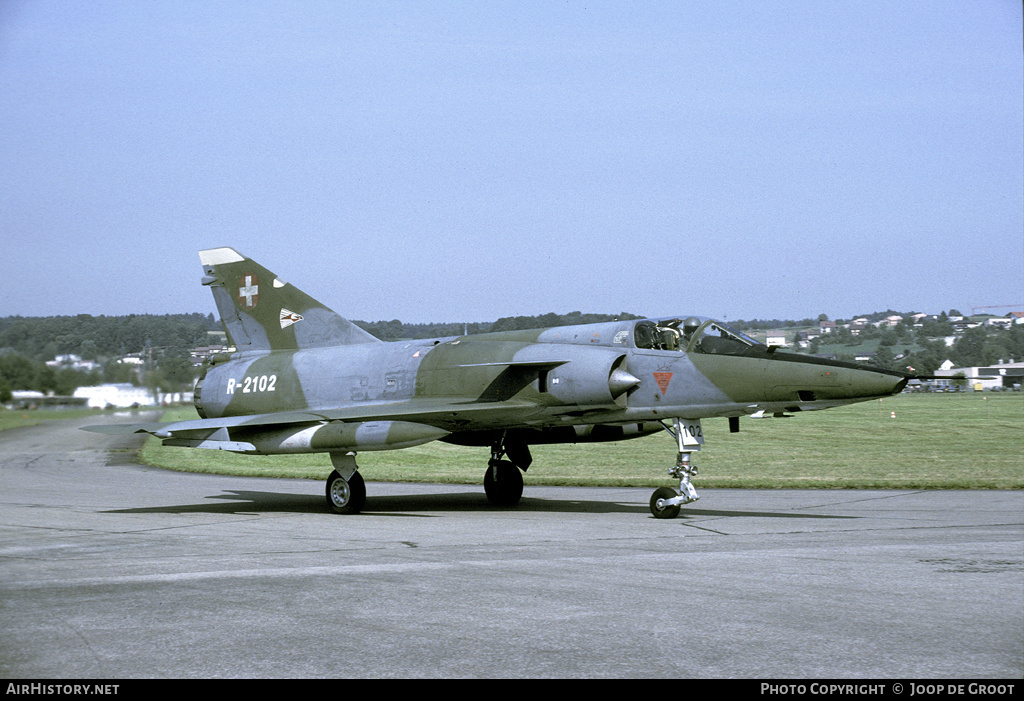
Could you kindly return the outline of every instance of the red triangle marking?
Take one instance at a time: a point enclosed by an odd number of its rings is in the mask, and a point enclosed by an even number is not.
[[[663,395],[666,393],[673,374],[672,372],[654,372],[653,374],[657,384]]]

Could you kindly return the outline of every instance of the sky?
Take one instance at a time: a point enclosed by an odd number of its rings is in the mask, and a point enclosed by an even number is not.
[[[230,245],[346,317],[363,321],[484,322],[507,316],[569,313],[697,314],[724,319],[845,319],[873,311],[1024,310],[1024,30],[1019,0],[689,1],[420,1],[0,0],[0,316],[103,315],[215,312],[212,296],[200,284],[199,250]]]

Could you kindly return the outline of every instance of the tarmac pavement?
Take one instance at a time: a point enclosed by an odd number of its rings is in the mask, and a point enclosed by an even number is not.
[[[1024,671],[1024,493],[1017,491],[704,490],[675,520],[655,520],[647,510],[651,489],[534,487],[528,482],[518,509],[490,507],[480,486],[369,483],[366,511],[353,517],[329,514],[321,482],[186,474],[144,467],[134,461],[138,438],[123,439],[75,430],[95,419],[49,423],[0,433],[0,674],[7,679],[545,677],[567,678],[1020,679]]]

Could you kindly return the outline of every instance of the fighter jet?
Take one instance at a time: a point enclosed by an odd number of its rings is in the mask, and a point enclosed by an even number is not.
[[[676,440],[677,458],[667,473],[679,486],[657,488],[649,502],[654,517],[675,518],[683,505],[699,498],[691,479],[696,471],[690,457],[705,444],[701,419],[726,417],[735,432],[742,416],[779,416],[846,405],[900,393],[910,376],[884,369],[785,352],[760,343],[718,321],[689,315],[384,343],[233,248],[200,250],[204,285],[210,288],[233,351],[210,357],[195,387],[195,408],[201,418],[179,422],[86,427],[101,433],[148,433],[167,445],[255,454],[329,453],[334,469],[325,483],[328,508],[339,514],[356,514],[365,507],[366,489],[355,460],[358,452],[400,449],[436,440],[491,450],[483,480],[486,496],[494,506],[514,507],[523,494],[523,474],[532,464],[530,445],[624,440],[665,431]]]

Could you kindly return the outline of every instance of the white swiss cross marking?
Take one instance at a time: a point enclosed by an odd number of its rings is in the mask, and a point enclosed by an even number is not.
[[[259,292],[258,279],[255,275],[245,275],[242,280],[242,284],[240,285],[238,297],[240,302],[247,308],[251,308],[257,305]]]

